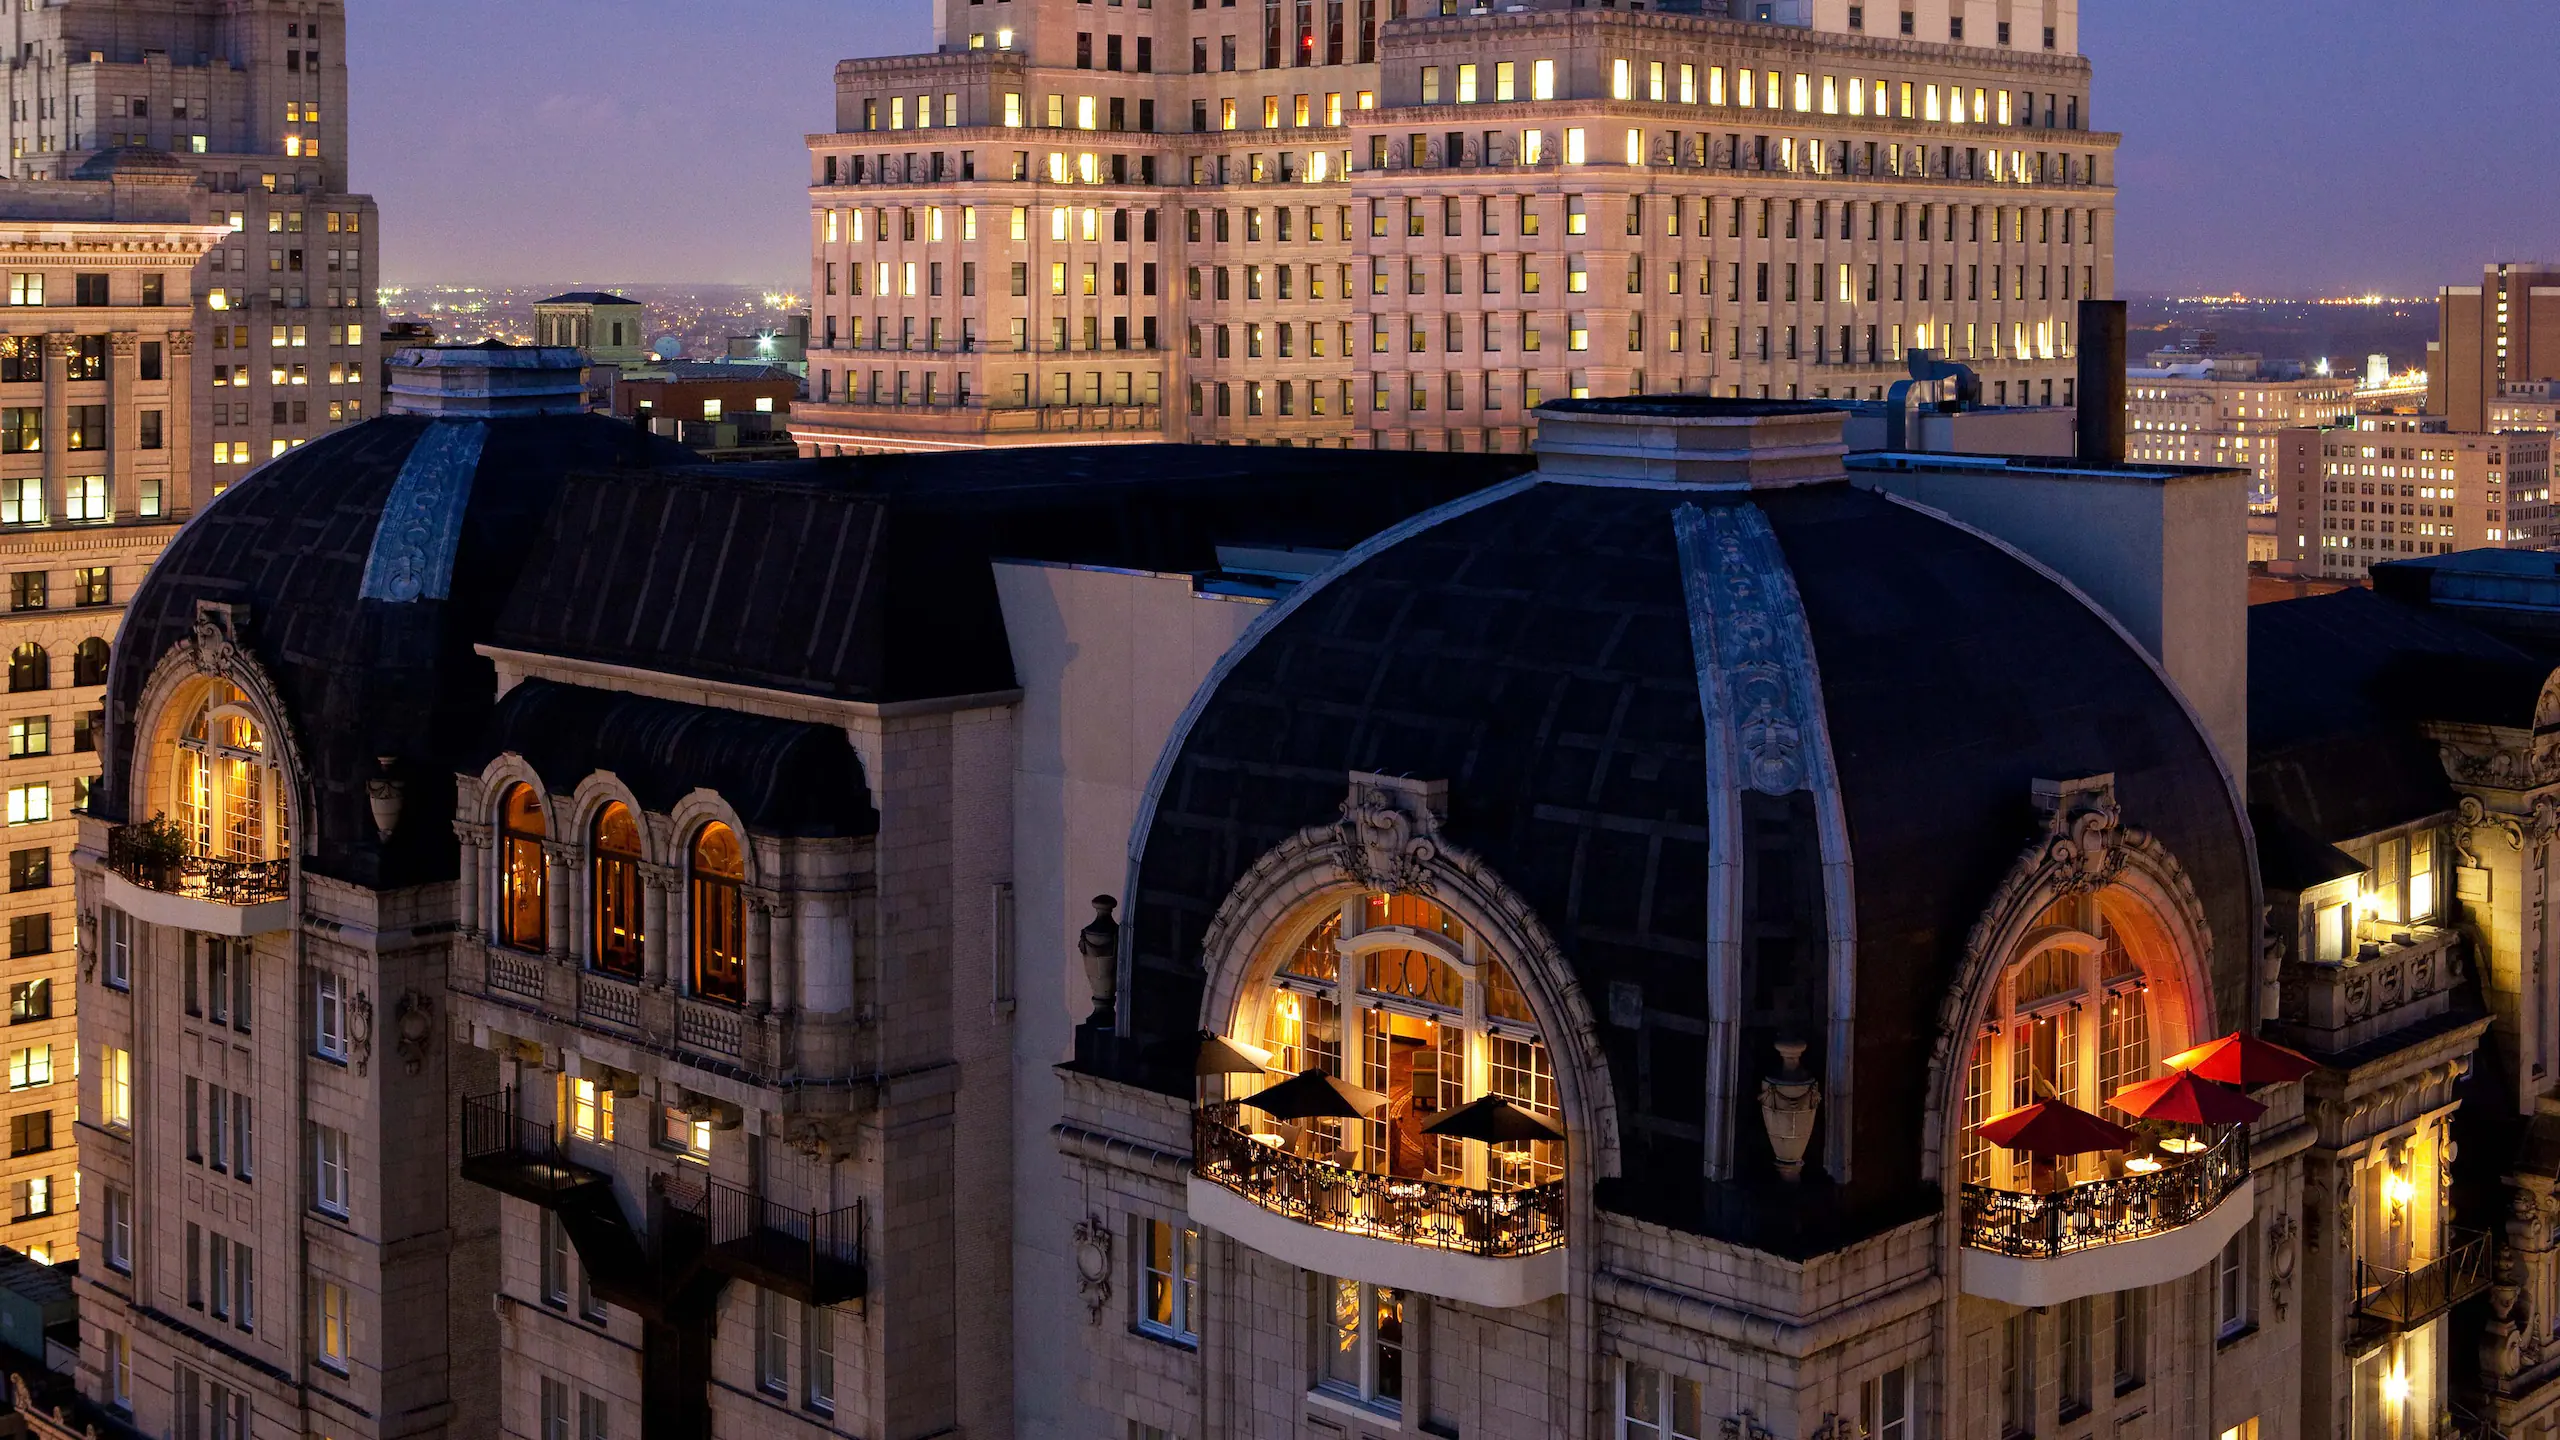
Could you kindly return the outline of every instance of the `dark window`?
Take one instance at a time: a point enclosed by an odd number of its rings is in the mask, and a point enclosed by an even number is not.
[[[44,690],[49,688],[49,660],[44,648],[35,642],[25,642],[14,649],[11,655],[9,674],[9,689],[12,693]]]
[[[83,272],[75,274],[75,304],[85,307],[103,307],[110,304],[108,296],[109,275],[102,273]]]
[[[0,453],[32,453],[43,450],[44,408],[40,406],[0,408]]]
[[[137,378],[146,381],[158,381],[164,379],[164,343],[159,341],[143,341],[138,344]]]
[[[43,354],[44,336],[0,336],[0,383],[40,382],[44,376]]]
[[[53,1145],[50,1111],[38,1110],[12,1116],[10,1123],[11,1154],[26,1155],[50,1150]],[[15,999],[27,986],[13,987],[13,1019],[15,1019]],[[32,982],[40,987],[44,982]]]
[[[106,377],[107,338],[102,335],[83,335],[72,337],[71,349],[66,356],[65,379],[72,381],[97,381]]]
[[[107,407],[103,405],[74,405],[67,407],[66,448],[72,451],[97,451],[107,449]]]
[[[13,957],[39,955],[51,952],[50,913],[13,916],[10,921],[10,952]]]
[[[641,835],[632,813],[619,802],[607,805],[594,824],[593,847],[595,906],[592,952],[594,966],[601,971],[636,978],[643,970],[643,912],[641,906]]]
[[[93,753],[101,748],[103,736],[104,709],[94,709],[82,712],[75,717],[73,747],[74,753]]]
[[[1075,69],[1093,69],[1093,54],[1092,35],[1088,32],[1079,32],[1076,38],[1075,57]]]
[[[106,683],[110,654],[108,642],[102,638],[93,636],[82,640],[75,651],[72,683],[76,686],[102,685]]]
[[[47,607],[47,572],[39,571],[13,572],[10,577],[11,610],[41,610]]]
[[[11,892],[50,888],[50,849],[39,847],[14,851],[10,855],[10,888]]]
[[[158,409],[149,409],[138,412],[137,435],[137,448],[145,450],[158,450],[164,448],[164,412]]]

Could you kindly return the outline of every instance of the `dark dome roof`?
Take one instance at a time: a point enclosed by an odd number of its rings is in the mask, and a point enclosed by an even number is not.
[[[710,789],[727,800],[747,827],[761,833],[825,838],[876,834],[879,822],[859,758],[842,728],[535,679],[516,684],[499,703],[482,755],[485,761],[510,751],[523,757],[548,787],[565,794],[598,770],[611,773],[628,785],[643,808],[665,814],[695,789]]]
[[[97,808],[115,818],[130,769],[134,706],[160,656],[190,635],[199,599],[247,607],[247,643],[277,685],[316,793],[298,818],[312,869],[365,884],[393,884],[451,875],[450,776],[481,740],[495,696],[494,667],[471,648],[486,638],[567,471],[690,458],[681,448],[602,417],[583,414],[478,420],[391,415],[326,435],[251,472],[196,515],[166,549],[130,602],[109,681],[109,733]],[[377,842],[363,781],[387,755],[407,782],[403,821],[388,847]]]
[[[1858,958],[1852,1186],[1825,1194],[1839,1230],[1872,1230],[1937,1203],[1920,1183],[1924,1088],[1943,994],[1953,982],[1969,929],[2036,830],[2030,782],[2114,772],[2126,824],[2150,830],[2196,880],[2232,992],[2253,931],[2245,821],[2205,734],[2146,657],[2086,601],[2001,546],[1932,514],[1841,483],[1751,493],[1547,483],[1471,508],[1464,505],[1309,590],[1256,636],[1201,706],[1154,800],[1134,889],[1128,1015],[1136,1043],[1112,1054],[1129,1079],[1189,1096],[1186,1038],[1197,1031],[1202,937],[1217,907],[1256,858],[1305,826],[1333,822],[1351,770],[1448,781],[1447,836],[1482,857],[1540,912],[1594,1008],[1615,1091],[1623,1174],[1600,1195],[1606,1207],[1708,1234],[1737,1232],[1736,1197],[1702,1182],[1709,811],[1705,723],[1673,512],[1748,502],[1764,511],[1802,599],[1851,846]],[[1792,852],[1794,877],[1753,932],[1761,980],[1740,1020],[1747,1049],[1765,1053],[1772,1025],[1818,1037],[1824,961],[1813,803],[1801,794],[1739,796],[1752,845]]]
[[[96,180],[135,175],[170,176],[192,181],[196,172],[187,164],[165,151],[142,146],[120,146],[101,150],[80,165],[70,177],[77,180]]]

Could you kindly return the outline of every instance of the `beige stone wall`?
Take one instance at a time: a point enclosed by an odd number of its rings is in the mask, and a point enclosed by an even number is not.
[[[812,137],[812,403],[795,408],[793,431],[808,453],[1128,437],[1445,449],[1525,449],[1533,399],[1649,391],[1880,399],[1921,337],[1978,366],[1996,403],[2050,404],[2067,399],[2076,297],[2112,295],[2113,135],[2068,125],[2087,93],[2087,68],[2067,51],[1945,46],[1946,14],[1918,45],[1846,33],[1845,18],[1812,32],[1654,14],[1561,10],[1405,20],[1380,35],[1378,58],[1265,69],[1258,24],[1228,11],[1058,11],[953,12],[945,21],[991,47],[840,65],[837,130]],[[2035,126],[1973,121],[1976,95],[2035,97]],[[1850,81],[1888,85],[1893,115],[1846,113]],[[1554,99],[1532,98],[1534,66],[1555,66]],[[1799,218],[1759,233],[1762,203]],[[1938,94],[1952,84],[1967,98],[1962,125]],[[1570,233],[1567,196],[1587,206],[1587,231]],[[1536,238],[1520,234],[1522,201],[1542,212]],[[1134,71],[1138,36],[1153,41],[1151,72]],[[1119,181],[1153,161],[1159,189]],[[1077,34],[1098,46],[1090,69],[1075,66]],[[1115,34],[1131,46],[1114,72],[1106,48]],[[1779,103],[1762,98],[1768,72],[1783,76]],[[1632,232],[1623,217],[1636,198],[1650,208]],[[1753,217],[1737,235],[1727,221],[1737,203]],[[1760,104],[1739,104],[1746,69]],[[1409,234],[1406,201],[1428,218]]]

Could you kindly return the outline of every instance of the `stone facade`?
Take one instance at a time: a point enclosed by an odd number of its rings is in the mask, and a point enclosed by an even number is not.
[[[1347,3],[1249,11],[969,5],[938,6],[939,53],[840,64],[834,130],[811,136],[812,372],[791,427],[804,453],[1148,439],[1523,452],[1541,399],[1640,392],[1883,399],[1911,348],[1934,348],[1976,367],[1994,404],[2071,404],[2074,303],[2112,293],[2114,135],[2088,128],[2089,80],[2070,6],[2033,20],[1904,12],[1903,39],[1837,5],[1679,14],[1516,6],[1499,15]]]

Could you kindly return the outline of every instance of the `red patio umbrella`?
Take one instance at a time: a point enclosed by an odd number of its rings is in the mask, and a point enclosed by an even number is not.
[[[2191,1070],[2178,1070],[2166,1076],[2122,1089],[2107,1101],[2109,1107],[2145,1119],[2199,1125],[2231,1124],[2253,1120],[2264,1114],[2267,1107],[2236,1090],[2201,1077]]]
[[[2137,1138],[2129,1128],[2056,1100],[2045,1099],[2003,1114],[1975,1127],[1975,1133],[1997,1145],[2027,1154],[2056,1157],[2131,1148]]]
[[[2204,1079],[2228,1085],[2251,1086],[2300,1080],[2317,1068],[2317,1063],[2296,1051],[2244,1032],[2236,1032],[2189,1049],[2164,1062],[2169,1069],[2192,1072]]]

